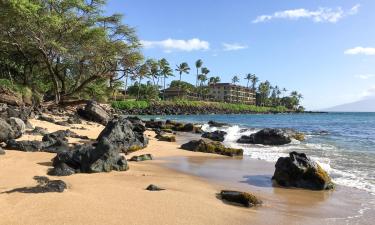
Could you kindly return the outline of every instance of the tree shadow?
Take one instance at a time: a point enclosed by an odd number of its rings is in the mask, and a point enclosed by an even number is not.
[[[244,183],[255,186],[260,187],[273,187],[274,185],[271,179],[273,177],[270,175],[251,175],[247,176],[243,176],[243,178],[246,180],[240,181],[240,183]]]
[[[17,192],[22,193],[31,193],[35,194],[39,193],[58,192],[63,192],[67,187],[66,183],[64,181],[60,180],[49,180],[49,178],[44,176],[34,176],[33,180],[36,180],[38,184],[36,186],[30,187],[26,187],[16,188],[8,191],[2,192],[0,193],[3,194],[9,194]]]

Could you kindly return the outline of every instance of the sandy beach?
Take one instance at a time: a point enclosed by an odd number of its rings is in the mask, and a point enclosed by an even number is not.
[[[51,160],[55,154],[40,152],[23,152],[7,150],[5,155],[0,157],[0,224],[314,224],[318,223],[329,224],[342,224],[348,222],[350,216],[356,216],[362,200],[367,198],[364,193],[341,187],[332,192],[319,192],[291,189],[273,188],[265,179],[272,173],[273,166],[262,161],[255,160],[245,166],[242,160],[217,155],[180,150],[178,143],[161,142],[156,140],[153,132],[147,131],[150,141],[147,148],[137,151],[127,156],[151,153],[155,160],[140,162],[129,162],[130,170],[122,172],[87,174],[76,174],[65,177],[48,177],[52,179],[60,179],[68,183],[68,189],[62,193],[46,193],[32,194],[14,192],[9,194],[4,192],[17,188],[35,186],[34,176],[46,176],[47,171],[51,166]],[[264,206],[253,208],[244,208],[223,203],[216,195],[224,188],[250,191],[263,200]],[[69,128],[81,135],[86,135],[91,139],[95,139],[104,127],[94,123],[85,124],[72,127],[84,127],[86,130]],[[33,126],[42,126],[50,132],[68,128],[37,120],[30,120]],[[243,173],[259,178],[253,182],[239,182],[234,174],[241,164]],[[166,189],[165,191],[151,192],[144,190],[150,184],[154,184]],[[366,213],[354,221],[360,224],[370,224]],[[355,194],[359,196],[358,202],[345,201],[346,194]],[[22,139],[38,139],[38,136],[23,135]],[[71,143],[80,142],[80,139],[70,139]]]

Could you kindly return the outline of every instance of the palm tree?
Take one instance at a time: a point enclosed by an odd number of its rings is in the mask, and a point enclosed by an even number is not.
[[[147,60],[147,62],[149,66],[149,73],[151,74],[149,74],[152,79],[153,85],[156,86],[156,82],[155,79],[158,79],[160,71],[159,63],[156,61],[152,59],[148,59],[150,60]]]
[[[150,67],[149,69],[149,64],[147,64],[147,62],[143,64],[139,67],[139,68],[137,72],[138,72],[137,74],[138,80],[139,78],[138,83],[137,100],[139,100],[140,94],[140,90],[142,79],[147,76],[150,72],[149,73]]]
[[[168,61],[164,58],[160,60],[159,59],[160,73],[163,77],[163,90],[164,88],[163,95],[163,100],[165,100],[165,92],[166,78],[169,76],[173,76],[173,71],[170,67]]]
[[[285,95],[288,90],[285,88],[284,87],[281,91],[283,92],[283,96],[285,96]]]
[[[255,74],[254,73],[251,79],[252,85],[252,89],[255,93],[256,87],[256,85],[259,80],[258,76],[257,78]]]
[[[198,80],[199,70],[202,66],[203,65],[203,61],[200,59],[199,59],[195,62],[196,72],[196,88],[198,85]]]
[[[235,84],[239,82],[239,80],[238,76],[235,75],[232,79],[232,83]]]
[[[181,77],[183,73],[189,74],[190,68],[186,62],[181,63],[180,65],[176,65],[177,68],[175,70],[179,72],[179,88],[178,95],[180,98],[181,84]]]
[[[247,89],[249,86],[250,79],[251,81],[252,79],[255,75],[255,74],[248,73],[245,78],[246,81],[247,79]]]
[[[215,84],[219,83],[221,81],[220,77],[216,76],[217,77],[210,77],[209,82],[209,84],[213,84],[214,87],[215,85]]]
[[[200,82],[200,86],[204,86],[203,85],[207,80],[207,76],[204,74],[200,74],[198,75],[198,79]]]

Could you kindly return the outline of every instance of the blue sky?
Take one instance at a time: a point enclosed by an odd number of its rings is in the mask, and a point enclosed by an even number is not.
[[[293,0],[289,1],[269,0],[260,1],[240,0],[193,0],[187,1],[165,0],[110,0],[105,10],[109,13],[121,13],[125,15],[124,22],[136,28],[139,37],[143,43],[145,56],[152,58],[166,58],[173,66],[186,61],[193,69],[196,59],[202,59],[205,66],[209,68],[212,76],[221,76],[223,82],[229,82],[235,74],[243,78],[248,73],[254,73],[262,80],[268,80],[273,84],[303,93],[303,105],[308,109],[320,109],[357,100],[375,95],[375,0],[331,0],[311,1]],[[195,83],[195,69],[188,75],[184,75],[183,80]],[[242,84],[246,84],[245,80],[241,79]]]

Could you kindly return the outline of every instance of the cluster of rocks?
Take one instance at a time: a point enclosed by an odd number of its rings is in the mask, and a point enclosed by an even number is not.
[[[245,135],[241,136],[241,138],[237,140],[237,143],[248,144],[253,144],[274,145],[280,145],[289,144],[292,140],[293,138],[297,140],[303,141],[304,139],[304,134],[290,129],[277,129],[265,128],[253,134],[249,135]]]
[[[141,119],[120,117],[109,121],[107,125],[98,137],[94,144],[78,145],[67,151],[59,152],[53,160],[53,168],[49,172],[50,175],[64,176],[73,174],[74,173],[84,173],[107,172],[113,170],[120,171],[124,171],[128,169],[128,165],[125,156],[129,152],[146,147],[148,143],[148,138],[144,135],[145,127]]]
[[[14,139],[11,139],[6,142],[6,148],[10,149],[15,150],[30,152],[42,151],[44,152],[57,153],[63,151],[69,150],[68,137],[73,138],[86,139],[90,139],[86,136],[82,136],[75,133],[69,130],[59,130],[55,132],[49,133],[44,129],[37,126],[35,129],[29,132],[30,133],[38,135],[38,134],[43,135],[42,141],[35,141],[37,140],[30,141],[28,140],[18,141]]]
[[[159,131],[169,132],[176,131],[185,132],[202,133],[201,127],[192,123],[185,123],[168,120],[164,121],[156,121],[152,119],[148,121],[144,121],[147,128],[156,129],[161,130]]]

